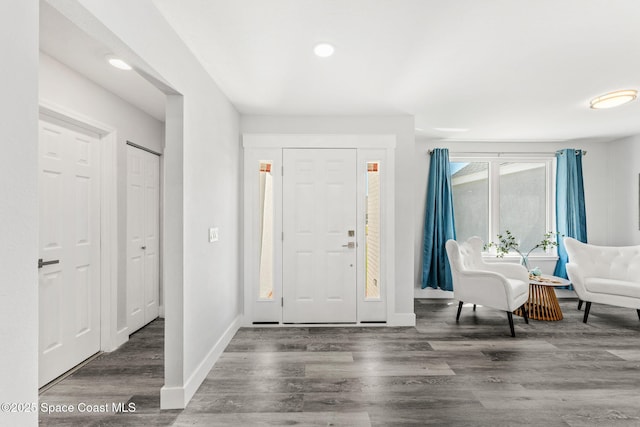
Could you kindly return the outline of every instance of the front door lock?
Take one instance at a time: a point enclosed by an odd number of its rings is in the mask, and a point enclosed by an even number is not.
[[[342,247],[346,247],[351,249],[354,248],[355,248],[355,242],[349,242],[345,245],[342,245]]]

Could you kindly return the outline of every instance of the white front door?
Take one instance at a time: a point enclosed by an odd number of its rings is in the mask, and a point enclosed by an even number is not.
[[[158,317],[159,311],[159,197],[160,193],[159,184],[159,157],[155,155],[131,146],[127,146],[127,305],[129,333],[132,333]]]
[[[284,176],[283,176],[283,321],[287,323],[323,323],[356,322],[356,240],[356,149],[283,149]]]
[[[57,124],[41,121],[39,137],[39,215],[40,221],[39,262],[39,387],[44,385],[83,361],[100,350],[100,176],[99,141],[98,136]]]

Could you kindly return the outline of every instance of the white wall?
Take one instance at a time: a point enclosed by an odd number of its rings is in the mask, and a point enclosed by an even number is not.
[[[608,176],[607,189],[611,197],[607,204],[610,218],[608,232],[610,239],[608,243],[615,246],[620,245],[640,245],[639,215],[639,196],[640,190],[639,185],[640,163],[640,135],[630,137],[614,141],[607,144],[608,154]]]
[[[126,289],[126,171],[127,164],[126,149],[127,140],[161,153],[164,145],[164,124],[110,92],[99,86],[53,58],[41,52],[40,57],[39,84],[40,100],[95,120],[116,129],[117,133],[117,159],[118,255],[118,308],[117,329],[127,336]]]
[[[0,160],[0,268],[0,336],[3,340],[0,355],[0,402],[37,403],[38,341],[38,280],[36,264],[38,253],[38,204],[37,195],[38,133],[37,129],[38,111],[37,76],[38,64],[38,1],[34,0],[0,1],[0,23],[4,36],[0,40],[0,50],[3,56],[0,74],[3,90],[0,100],[0,129],[2,154]],[[0,425],[14,426],[37,425],[37,412],[8,413],[0,410]]]
[[[240,266],[240,154],[239,115],[211,78],[163,18],[151,0],[127,1],[80,0],[76,2],[51,0],[52,4],[71,20],[137,68],[141,68],[158,82],[167,84],[166,90],[176,92],[168,98],[166,127],[164,238],[165,316],[165,385],[161,393],[162,408],[184,407],[240,324],[241,305]],[[219,227],[220,240],[213,244],[207,243],[208,227]]]
[[[414,121],[412,116],[367,117],[311,116],[254,116],[249,115],[241,117],[241,129],[243,133],[339,134],[395,134],[397,139],[396,154],[395,201],[396,238],[395,247],[395,279],[396,293],[395,310],[396,316],[411,319],[413,315],[413,302],[412,277],[414,254],[413,240],[414,234],[412,215],[414,208],[414,179],[413,175],[414,161]]]
[[[414,238],[415,254],[414,287],[416,296],[451,296],[451,294],[428,289],[421,290],[422,256],[422,248],[427,182],[429,170],[429,160],[428,150],[435,148],[448,148],[450,153],[485,152],[502,152],[553,153],[557,150],[564,148],[576,148],[587,150],[587,155],[583,159],[583,177],[584,181],[588,239],[590,243],[599,244],[607,244],[609,240],[608,223],[609,223],[607,174],[606,162],[607,154],[607,144],[602,142],[554,142],[520,143],[497,142],[493,143],[483,142],[454,142],[432,141],[418,137],[415,143],[414,164],[415,176],[415,234]]]

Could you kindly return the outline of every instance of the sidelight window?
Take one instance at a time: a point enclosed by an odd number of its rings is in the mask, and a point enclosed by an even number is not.
[[[380,217],[380,194],[381,190],[380,185],[380,162],[368,162],[366,176],[366,209],[365,228],[366,242],[365,251],[366,251],[365,260],[366,265],[365,272],[366,279],[365,296],[368,299],[380,299],[380,234],[381,230]]]
[[[272,169],[273,161],[269,160],[261,160],[259,163],[259,214],[260,221],[259,232],[260,236],[259,279],[259,298],[269,300],[273,299],[274,280],[273,262],[274,232],[274,197]]]

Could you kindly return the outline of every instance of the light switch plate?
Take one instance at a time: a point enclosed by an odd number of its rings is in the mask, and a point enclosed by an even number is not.
[[[211,243],[219,240],[218,235],[218,228],[216,227],[214,228],[209,228],[209,242]]]

